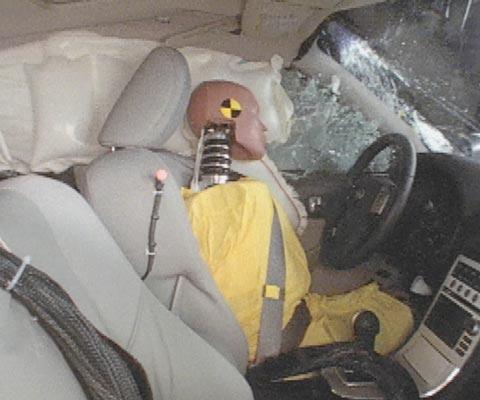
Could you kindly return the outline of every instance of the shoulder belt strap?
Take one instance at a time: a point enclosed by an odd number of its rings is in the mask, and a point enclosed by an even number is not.
[[[263,300],[258,341],[257,346],[256,363],[260,363],[266,358],[278,355],[280,352],[282,341],[282,327],[285,291],[285,279],[286,273],[285,256],[282,231],[277,211],[274,205],[274,212],[272,224],[266,280],[263,290]]]

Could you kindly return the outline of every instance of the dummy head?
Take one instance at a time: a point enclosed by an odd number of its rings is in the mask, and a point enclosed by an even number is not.
[[[254,96],[245,86],[229,81],[206,81],[197,86],[191,96],[189,105],[187,109],[187,118],[192,130],[196,136],[200,137],[202,129],[209,123],[223,123],[228,122],[234,125],[235,136],[231,154],[234,159],[244,160],[261,159],[265,153],[266,138],[265,133],[266,129],[259,117],[259,106]]]

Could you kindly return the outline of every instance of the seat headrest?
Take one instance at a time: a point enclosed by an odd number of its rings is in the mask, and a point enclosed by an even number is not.
[[[127,147],[137,147],[153,149],[160,149],[180,124],[184,117],[190,94],[190,76],[187,63],[183,55],[177,50],[166,47],[160,47],[153,50],[141,65],[125,88],[111,111],[99,136],[99,143],[104,146]]]

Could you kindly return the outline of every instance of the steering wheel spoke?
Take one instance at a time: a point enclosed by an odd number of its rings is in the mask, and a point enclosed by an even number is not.
[[[405,136],[397,134],[390,134],[382,137],[369,146],[360,156],[348,173],[352,183],[347,195],[342,198],[338,197],[338,203],[337,210],[327,221],[322,250],[323,261],[339,269],[345,269],[354,267],[367,259],[390,232],[406,204],[413,182],[416,166],[416,154],[413,145]],[[389,146],[395,148],[396,162],[385,173],[373,173],[368,171],[369,166],[377,155]]]

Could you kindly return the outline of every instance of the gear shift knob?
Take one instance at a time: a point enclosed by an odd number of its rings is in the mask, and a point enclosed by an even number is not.
[[[380,332],[380,325],[378,317],[373,312],[369,311],[361,311],[355,315],[353,321],[353,325],[354,333],[356,341],[360,343],[366,350],[374,350],[375,339],[376,335]]]

